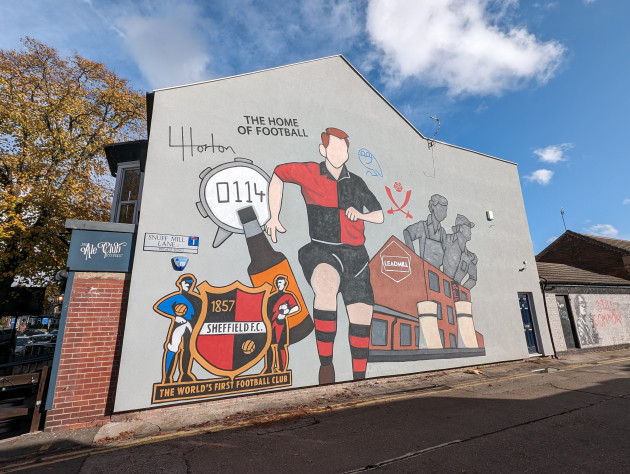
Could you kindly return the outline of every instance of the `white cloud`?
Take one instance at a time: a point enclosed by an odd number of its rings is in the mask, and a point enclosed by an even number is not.
[[[499,95],[506,90],[517,88],[527,81],[536,80],[540,83],[545,83],[553,76],[563,57],[565,49],[558,41],[542,42],[524,28],[510,23],[510,11],[518,4],[518,0],[426,0],[419,2],[412,0],[370,0],[367,12],[367,29],[372,41],[384,54],[383,62],[387,68],[393,72],[388,79],[391,85],[412,76],[433,87],[446,87],[451,95]]]
[[[546,243],[549,244],[553,243],[558,237],[556,236],[552,236],[546,240]]]
[[[200,7],[190,2],[163,2],[155,9],[135,13],[127,12],[114,20],[114,26],[124,34],[124,40],[139,68],[154,88],[173,86],[210,79],[212,77],[208,69],[211,57],[204,49],[204,42],[199,40],[205,35],[201,25],[210,23],[210,19],[204,19]]]
[[[567,159],[564,155],[564,152],[574,147],[572,143],[562,143],[564,144],[552,145],[534,150],[534,154],[538,155],[541,162],[550,163],[554,164],[563,161],[567,161]]]
[[[599,224],[591,226],[590,228],[585,229],[585,231],[591,234],[596,235],[607,237],[614,237],[618,236],[619,232],[616,228],[609,224]]]
[[[535,171],[529,175],[525,176],[525,179],[536,182],[542,185],[547,185],[549,184],[554,173],[553,171],[545,169],[540,169]]]
[[[558,2],[553,1],[555,2],[544,2],[546,3],[535,2],[532,6],[536,8],[547,10],[550,10],[557,7],[558,6]]]
[[[624,199],[622,204],[625,205],[626,205],[630,204],[630,198],[625,198],[627,199]]]
[[[589,5],[590,4],[595,3],[596,0],[583,0],[583,2],[585,5]]]

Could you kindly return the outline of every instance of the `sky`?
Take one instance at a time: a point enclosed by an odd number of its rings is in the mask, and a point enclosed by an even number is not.
[[[630,195],[629,134],[630,35],[626,21],[630,16],[630,3],[626,0],[327,0],[55,0],[0,0],[0,49],[21,49],[20,39],[27,35],[55,48],[63,55],[77,54],[102,63],[129,81],[134,90],[145,91],[235,75],[338,54],[342,55],[425,136],[462,147],[517,163],[534,250],[537,254],[567,229],[581,233],[630,240]]]

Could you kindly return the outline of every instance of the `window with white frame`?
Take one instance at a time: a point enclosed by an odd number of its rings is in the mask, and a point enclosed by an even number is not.
[[[136,224],[138,221],[141,196],[142,192],[143,174],[140,169],[140,163],[136,161],[132,162],[120,163],[117,168],[115,195],[112,207],[112,212],[111,221],[114,222]]]

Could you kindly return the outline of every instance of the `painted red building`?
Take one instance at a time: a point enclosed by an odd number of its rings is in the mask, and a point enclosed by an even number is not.
[[[460,357],[485,354],[483,336],[473,328],[471,292],[456,283],[437,268],[429,264],[408,248],[396,237],[392,236],[369,263],[375,302],[370,344],[370,361],[401,360],[414,360],[428,358]]]

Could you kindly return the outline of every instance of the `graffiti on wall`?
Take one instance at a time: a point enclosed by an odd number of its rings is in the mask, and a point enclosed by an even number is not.
[[[623,325],[623,319],[621,314],[610,300],[600,299],[595,302],[595,312],[593,315],[593,321],[595,326],[601,328],[606,327]]]

